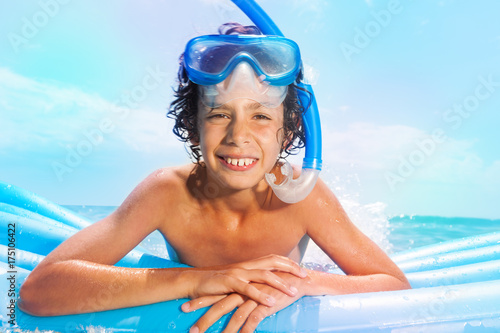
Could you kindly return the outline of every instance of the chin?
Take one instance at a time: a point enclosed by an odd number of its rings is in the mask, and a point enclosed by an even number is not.
[[[238,190],[236,191],[246,190],[254,188],[259,185],[261,181],[265,181],[263,177],[257,180],[258,179],[252,179],[253,177],[242,175],[243,176],[232,177],[228,179],[227,178],[223,180],[223,182],[228,189]]]

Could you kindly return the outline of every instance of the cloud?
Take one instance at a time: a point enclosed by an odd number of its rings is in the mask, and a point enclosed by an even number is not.
[[[103,145],[111,149],[128,150],[148,152],[161,151],[178,144],[165,136],[170,132],[169,122],[165,119],[165,110],[159,110],[143,107],[138,103],[132,107],[122,103],[111,102],[95,94],[82,91],[75,87],[69,87],[57,82],[49,82],[28,78],[4,68],[0,68],[0,121],[2,128],[0,135],[0,152],[36,152],[44,149],[48,152],[60,150],[61,146],[76,145],[83,140],[90,140],[91,136],[97,141],[102,136]]]
[[[454,184],[480,186],[490,186],[487,184],[500,184],[500,160],[488,165],[475,149],[475,140],[459,140],[448,136],[442,141],[435,141],[430,133],[414,127],[403,125],[381,125],[359,122],[350,124],[344,131],[328,129],[328,123],[323,124],[323,151],[325,163],[332,166],[340,173],[346,174],[353,173],[353,165],[357,173],[362,177],[377,177],[381,178],[388,173],[399,175],[402,164],[406,163],[405,168],[414,168],[411,172],[403,168],[407,174],[402,175],[405,182],[422,182],[440,184]]]
[[[324,127],[323,134],[325,159],[331,160],[332,162],[344,164],[353,164],[369,168],[386,168],[387,159],[396,158],[400,152],[410,147],[416,139],[425,135],[423,131],[404,125],[395,125],[385,126],[368,123],[359,122],[349,124],[345,131],[328,130],[330,129]],[[325,127],[329,124],[324,124]]]

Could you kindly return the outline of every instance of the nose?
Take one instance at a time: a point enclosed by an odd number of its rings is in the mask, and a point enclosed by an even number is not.
[[[230,122],[226,138],[228,144],[236,145],[237,146],[241,146],[249,143],[251,139],[251,131],[248,122],[244,119],[239,117],[235,117]]]

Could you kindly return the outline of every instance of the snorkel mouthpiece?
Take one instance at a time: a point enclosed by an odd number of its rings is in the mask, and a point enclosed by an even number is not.
[[[281,167],[281,172],[285,178],[280,184],[275,184],[276,180],[276,176],[271,173],[266,173],[265,178],[268,183],[277,197],[282,201],[290,204],[298,202],[306,198],[310,193],[314,187],[319,175],[320,170],[314,169],[303,168],[300,175],[297,179],[293,179],[293,169],[288,161],[283,161],[284,163]]]

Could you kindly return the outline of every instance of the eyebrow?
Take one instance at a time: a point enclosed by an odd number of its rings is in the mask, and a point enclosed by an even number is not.
[[[249,111],[253,111],[257,110],[261,108],[265,108],[267,110],[274,110],[274,108],[267,108],[260,103],[255,101],[249,101],[245,106]],[[225,104],[222,105],[216,108],[206,108],[207,110],[206,114],[210,114],[216,110],[220,110],[229,111],[233,110],[233,107],[229,107]]]

